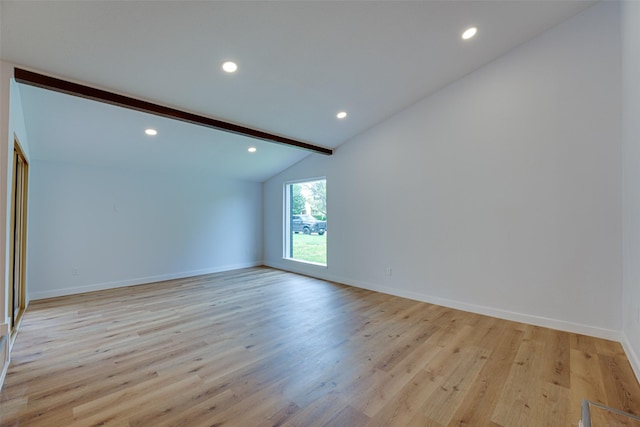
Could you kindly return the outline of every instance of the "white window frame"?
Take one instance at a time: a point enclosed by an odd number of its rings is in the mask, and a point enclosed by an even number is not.
[[[293,233],[291,229],[291,204],[290,189],[292,185],[324,180],[326,185],[327,180],[326,176],[317,177],[286,181],[283,184],[283,255],[283,259],[289,261],[297,262],[316,266],[327,267],[328,261],[328,235],[326,235],[327,245],[325,249],[327,258],[327,264],[319,263],[293,258],[290,254],[292,253],[293,245],[292,246]]]

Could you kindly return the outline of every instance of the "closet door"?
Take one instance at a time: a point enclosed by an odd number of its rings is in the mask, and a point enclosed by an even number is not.
[[[12,193],[10,248],[10,299],[11,337],[15,338],[19,323],[26,306],[26,256],[27,226],[27,199],[28,177],[28,164],[17,140],[14,143]]]

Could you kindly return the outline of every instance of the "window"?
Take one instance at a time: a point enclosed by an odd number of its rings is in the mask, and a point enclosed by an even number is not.
[[[326,179],[322,178],[308,181],[285,183],[285,210],[284,257],[288,259],[327,266],[327,219],[326,196]]]

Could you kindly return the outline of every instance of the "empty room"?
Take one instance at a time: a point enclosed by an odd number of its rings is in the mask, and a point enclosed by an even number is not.
[[[0,426],[640,426],[640,10],[638,1],[57,1],[0,1],[0,353]]]

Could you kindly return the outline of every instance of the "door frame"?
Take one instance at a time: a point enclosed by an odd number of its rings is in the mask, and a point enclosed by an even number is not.
[[[26,267],[27,245],[27,222],[29,163],[23,151],[17,136],[14,136],[13,165],[11,188],[11,211],[9,241],[9,298],[8,303],[10,323],[10,346],[14,342],[21,321],[26,308]]]

